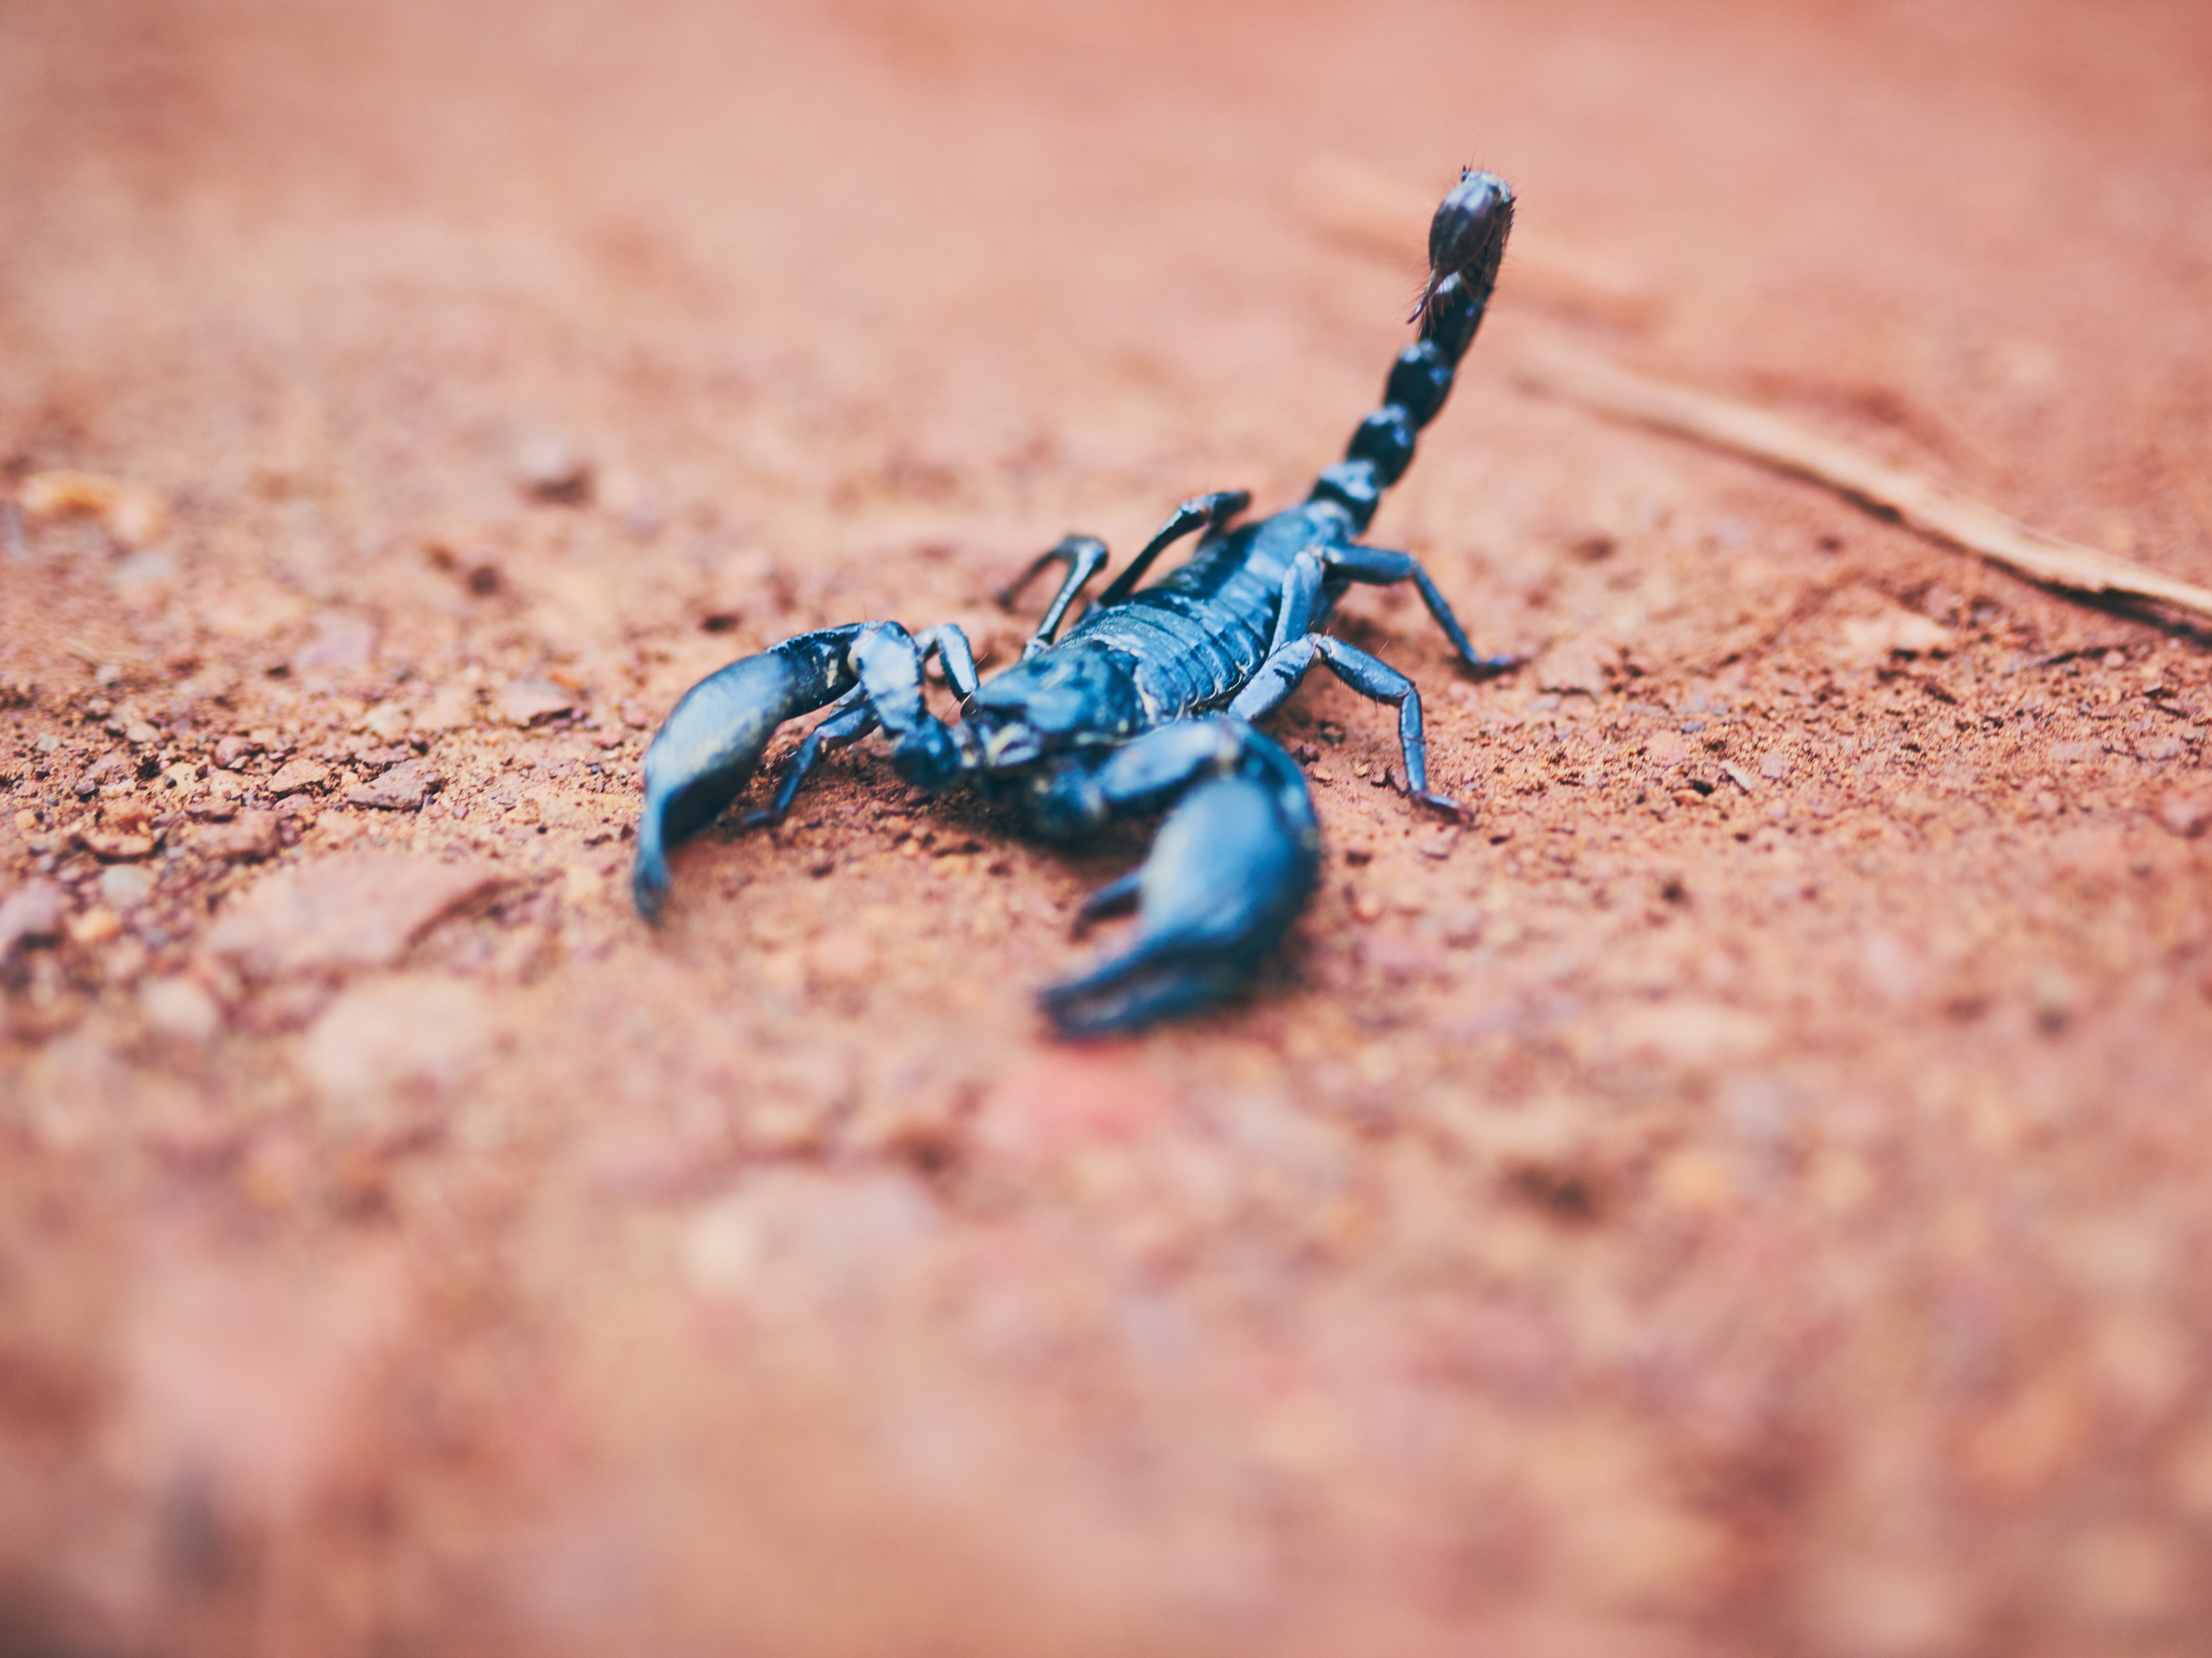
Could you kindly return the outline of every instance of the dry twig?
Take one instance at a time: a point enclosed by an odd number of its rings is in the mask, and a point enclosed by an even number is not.
[[[1547,346],[1524,347],[1514,372],[1525,388],[1741,454],[1821,484],[1927,535],[2033,581],[2075,593],[2152,603],[2212,623],[2212,592],[2134,562],[2032,529],[1930,477],[1886,463],[1866,452],[1748,405],[1637,375],[1585,354]]]

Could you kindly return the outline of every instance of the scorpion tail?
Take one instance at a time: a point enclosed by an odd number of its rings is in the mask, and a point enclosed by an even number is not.
[[[639,825],[633,875],[633,900],[646,920],[656,920],[672,883],[666,852],[713,820],[744,786],[781,722],[827,704],[857,683],[850,651],[864,624],[854,624],[798,636],[724,668],[693,686],[677,704],[650,744],[643,761],[645,802]]]
[[[1187,793],[1165,820],[1135,884],[1140,904],[1137,937],[1131,947],[1082,977],[1044,991],[1042,1004],[1061,1034],[1079,1036],[1133,1029],[1224,999],[1246,986],[1261,957],[1278,944],[1312,890],[1319,864],[1319,835],[1304,780],[1279,747],[1252,732],[1235,768],[1206,777]]]
[[[1323,470],[1309,499],[1333,501],[1351,513],[1356,533],[1365,531],[1382,493],[1411,464],[1419,431],[1435,417],[1449,397],[1458,364],[1475,336],[1496,283],[1512,221],[1514,197],[1504,180],[1489,173],[1468,168],[1433,216],[1430,236],[1431,272],[1413,319],[1420,324],[1420,338],[1401,353],[1389,374],[1382,405],[1363,422],[1350,441],[1345,459]]]

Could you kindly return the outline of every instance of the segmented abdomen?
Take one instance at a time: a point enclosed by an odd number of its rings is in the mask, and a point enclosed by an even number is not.
[[[1164,720],[1224,705],[1249,680],[1265,658],[1279,604],[1280,576],[1270,580],[1252,568],[1237,537],[1218,542],[1156,585],[1141,590],[1123,603],[1091,614],[1068,636],[1116,646],[1137,660],[1139,689],[1155,720]]]

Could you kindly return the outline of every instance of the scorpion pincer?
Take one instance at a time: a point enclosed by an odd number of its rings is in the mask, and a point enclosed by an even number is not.
[[[1147,861],[1084,903],[1077,924],[1134,905],[1134,939],[1086,975],[1043,991],[1043,1009],[1066,1035],[1125,1029],[1206,1006],[1239,991],[1290,926],[1316,884],[1322,842],[1306,781],[1289,756],[1255,725],[1281,705],[1317,661],[1361,695],[1397,707],[1405,782],[1416,802],[1450,814],[1458,804],[1429,789],[1420,696],[1408,677],[1324,629],[1350,585],[1412,583],[1469,673],[1486,677],[1516,664],[1477,654],[1441,592],[1413,556],[1359,544],[1382,497],[1411,463],[1418,435],[1442,408],[1492,295],[1512,221],[1513,196],[1501,178],[1470,168],[1437,208],[1430,233],[1431,271],[1414,317],[1419,332],[1390,367],[1382,399],[1298,505],[1239,525],[1248,493],[1224,491],[1188,499],[1062,635],[1069,609],[1109,558],[1103,543],[1082,534],[1064,537],[998,597],[1004,604],[1050,567],[1066,573],[1018,662],[980,683],[969,641],[951,624],[913,633],[894,622],[858,623],[805,634],[727,666],[694,686],[677,704],[647,749],[633,892],[641,913],[657,920],[671,885],[667,849],[707,824],[738,796],[782,722],[827,708],[787,764],[768,805],[744,820],[747,826],[780,821],[823,752],[883,730],[898,775],[932,792],[971,782],[1018,803],[1046,838],[1071,842],[1127,815],[1167,809]],[[922,668],[933,657],[960,701],[959,718],[947,724],[926,706]],[[1194,531],[1200,537],[1189,560],[1155,583],[1139,586],[1164,550]]]

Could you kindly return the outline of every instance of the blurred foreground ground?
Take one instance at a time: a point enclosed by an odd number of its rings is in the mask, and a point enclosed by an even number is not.
[[[2212,17],[2193,5],[963,5],[23,0],[1,16],[0,589],[0,1649],[49,1655],[710,1651],[1838,1655],[2193,1654],[2212,1638],[2212,1162],[2204,646],[1981,571],[1805,486],[1513,391],[1512,352],[1550,338],[1766,406],[1956,483],[2042,528],[2212,580]],[[1232,484],[1290,497],[1370,407],[1419,273],[1419,210],[1474,161],[1516,182],[1528,252],[1374,541],[1419,552],[1487,648],[1540,653],[1512,678],[1464,685],[1416,604],[1361,594],[1340,627],[1427,688],[1436,769],[1480,815],[1444,834],[1389,789],[1390,719],[1316,679],[1277,726],[1312,762],[1331,872],[1277,977],[1250,1005],[1135,1042],[1046,1043],[1028,994],[1084,957],[1066,919],[1143,837],[1068,862],[1021,841],[974,801],[911,799],[870,748],[841,757],[776,838],[717,833],[682,857],[670,926],[649,938],[624,892],[638,753],[676,694],[729,657],[828,621],[959,619],[1004,662],[1021,635],[988,593],[1069,527],[1131,550],[1184,495]]]

